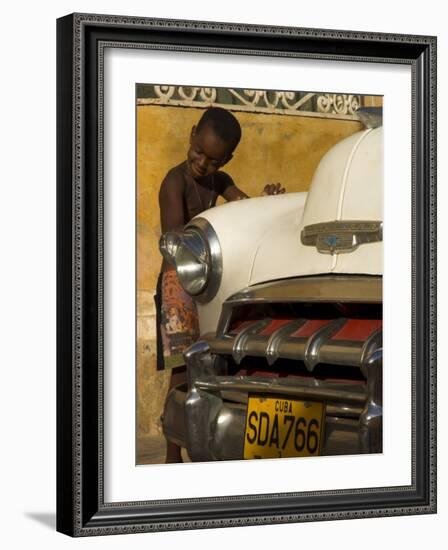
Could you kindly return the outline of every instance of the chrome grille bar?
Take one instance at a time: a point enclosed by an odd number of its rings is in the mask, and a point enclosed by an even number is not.
[[[319,329],[308,339],[304,355],[303,360],[308,371],[311,372],[319,362],[319,354],[320,350],[328,339],[340,329],[345,323],[347,319],[340,318]]]
[[[249,325],[242,330],[236,335],[234,339],[231,353],[236,363],[239,364],[247,353],[247,344],[251,337],[251,336],[255,335],[266,327],[270,323],[271,319],[267,318]]]
[[[269,338],[267,342],[266,349],[266,356],[268,364],[271,365],[279,358],[279,348],[282,342],[306,323],[306,319],[300,319],[296,321],[293,321],[281,327],[275,331]]]
[[[365,386],[355,385],[340,385],[322,382],[318,383],[305,383],[302,381],[298,382],[288,379],[282,379],[280,384],[276,379],[259,377],[242,377],[221,376],[217,377],[201,377],[195,381],[195,387],[200,390],[209,392],[232,391],[255,394],[272,395],[287,396],[310,400],[315,400],[364,406],[367,396]]]
[[[318,363],[360,367],[365,376],[364,367],[369,356],[382,346],[382,333],[381,329],[374,332],[365,340],[332,340],[332,336],[336,334],[348,320],[344,318],[339,318],[328,322],[306,337],[295,336],[306,323],[308,319],[296,319],[284,324],[270,335],[262,334],[263,330],[271,323],[272,319],[268,318],[260,321],[255,321],[244,328],[234,336],[227,334],[221,337],[217,337],[212,333],[205,334],[202,338],[209,344],[210,351],[215,354],[232,356],[237,364],[241,363],[242,359],[247,356],[266,357],[268,363],[271,367],[279,358],[303,361],[309,372],[313,371]]]
[[[345,418],[359,418],[363,410],[363,405],[350,405],[338,403],[333,403],[331,404],[327,404],[326,409],[326,415]],[[248,394],[236,391],[228,390],[230,391],[221,391],[222,398],[227,402],[237,403],[246,407],[248,400]]]

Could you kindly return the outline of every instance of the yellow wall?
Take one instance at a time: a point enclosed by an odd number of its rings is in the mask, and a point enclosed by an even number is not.
[[[242,139],[231,160],[223,169],[231,175],[238,186],[250,196],[260,195],[266,182],[281,182],[288,191],[302,191],[308,189],[314,171],[321,157],[332,145],[361,128],[360,123],[343,120],[280,115],[269,115],[240,112],[236,114],[243,131]],[[153,290],[160,266],[157,245],[160,234],[158,202],[158,195],[160,183],[170,168],[185,160],[191,127],[195,124],[203,113],[203,109],[148,105],[138,107],[137,130],[138,147],[137,152],[137,206],[138,262],[137,285],[139,289]]]
[[[362,104],[363,107],[383,107],[383,96],[362,96],[363,99]]]
[[[203,109],[145,105],[137,107],[137,339],[137,361],[138,435],[143,436],[157,432],[159,419],[168,385],[168,373],[158,373],[155,369],[155,313],[152,299],[161,262],[158,246],[160,234],[158,195],[160,183],[169,169],[185,160],[191,128],[203,113]],[[236,112],[236,116],[242,127],[242,139],[234,154],[234,158],[224,168],[232,177],[237,185],[250,196],[260,195],[265,184],[269,182],[281,182],[289,192],[307,190],[318,163],[326,151],[343,138],[361,129],[361,124],[357,122],[331,118]]]

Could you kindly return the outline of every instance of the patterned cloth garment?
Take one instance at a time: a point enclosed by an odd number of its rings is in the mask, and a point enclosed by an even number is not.
[[[158,370],[170,369],[185,365],[183,352],[199,338],[199,326],[196,306],[190,295],[185,292],[179,281],[175,269],[161,272],[159,277],[155,299],[157,314],[157,366]]]

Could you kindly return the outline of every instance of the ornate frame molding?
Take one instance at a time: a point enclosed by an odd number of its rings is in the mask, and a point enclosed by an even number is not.
[[[138,532],[389,516],[436,512],[436,41],[435,37],[280,27],[83,14],[75,14],[58,20],[58,437],[58,499],[57,530],[73,536],[86,536]],[[411,486],[353,490],[331,491],[156,501],[111,503],[104,502],[102,429],[103,379],[103,188],[102,169],[103,87],[103,52],[106,45],[123,48],[149,48],[176,51],[227,53],[407,64],[412,66],[413,130],[412,159],[412,285],[413,339],[412,362],[412,482]]]

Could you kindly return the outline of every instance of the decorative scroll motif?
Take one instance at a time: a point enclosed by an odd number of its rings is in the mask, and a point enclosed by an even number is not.
[[[242,93],[234,89],[229,89],[229,91],[241,104],[255,108],[260,107],[265,107],[273,109],[278,109],[297,110],[305,103],[316,94],[310,93],[306,94],[304,97],[300,97],[298,93],[294,92],[286,92],[278,91],[244,90]]]
[[[361,105],[361,99],[359,95],[306,93],[302,92],[236,89],[228,88],[227,89],[179,86],[157,85],[145,85],[145,96],[138,99],[138,105],[152,104],[182,106],[207,107],[211,105],[222,105],[234,110],[278,114],[301,114],[305,115],[341,117],[351,119],[358,119],[356,113]]]
[[[324,113],[350,114],[354,114],[360,108],[360,97],[356,95],[332,94],[326,94],[322,95],[318,95],[317,102],[318,111]]]
[[[215,102],[217,93],[215,88],[187,87],[181,86],[177,88],[177,93],[181,100],[190,101],[199,101],[212,103]],[[164,100],[169,103],[176,91],[176,86],[158,86],[154,86],[154,91],[158,99]]]

